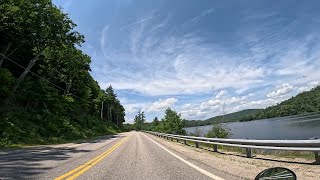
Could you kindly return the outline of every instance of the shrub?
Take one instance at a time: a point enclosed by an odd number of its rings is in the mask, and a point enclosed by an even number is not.
[[[229,129],[223,125],[221,124],[214,124],[212,128],[205,136],[209,138],[227,138],[231,136],[231,134],[230,129]]]

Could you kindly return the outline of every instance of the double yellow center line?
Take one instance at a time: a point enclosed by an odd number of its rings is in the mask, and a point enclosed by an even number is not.
[[[126,141],[128,137],[125,137],[116,144],[98,156],[94,158],[82,165],[61,176],[54,179],[55,180],[62,180],[66,178],[66,180],[72,180],[79,176],[85,172],[96,164],[102,160],[107,156],[119,146],[125,141]]]

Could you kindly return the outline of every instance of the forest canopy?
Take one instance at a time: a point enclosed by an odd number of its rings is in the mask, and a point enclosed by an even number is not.
[[[58,142],[64,140],[82,138],[113,133],[121,127],[124,121],[125,111],[111,85],[103,91],[90,74],[90,57],[79,49],[84,41],[84,36],[75,30],[76,24],[49,0],[2,0],[0,6],[0,106],[0,145],[5,145],[19,143],[33,143]]]

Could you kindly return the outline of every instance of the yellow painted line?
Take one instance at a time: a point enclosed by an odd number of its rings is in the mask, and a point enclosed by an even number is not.
[[[69,176],[71,176],[70,178],[66,179],[69,180],[71,180],[77,177],[89,169],[94,165],[96,164],[103,159],[113,151],[125,141],[128,137],[126,137],[124,138],[116,144],[98,156],[89,161],[82,165],[74,169],[63,175],[59,177],[54,179],[55,180],[61,180]],[[74,175],[72,176],[70,175]]]

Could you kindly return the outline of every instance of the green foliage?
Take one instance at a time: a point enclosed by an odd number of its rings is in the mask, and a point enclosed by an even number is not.
[[[185,120],[181,118],[181,114],[179,114],[173,110],[169,108],[167,108],[165,112],[165,116],[164,117],[161,121],[162,126],[159,127],[163,128],[159,130],[162,131],[166,133],[177,134],[184,134],[186,133],[184,129],[183,128],[185,124]]]
[[[114,129],[120,129],[124,121],[125,111],[117,97],[111,85],[104,92],[90,74],[90,57],[77,48],[84,42],[84,37],[74,30],[76,24],[49,0],[3,0],[0,4],[0,51],[0,119],[0,141],[2,146],[14,143],[29,143],[60,142],[64,140],[83,138],[99,135],[114,133]]]
[[[143,110],[141,113],[140,109],[137,115],[136,115],[134,119],[134,123],[133,126],[135,130],[142,130],[142,127],[144,124],[146,120],[145,117]]]
[[[135,116],[134,123],[133,125],[126,124],[125,126],[127,130],[133,130],[131,129],[140,130],[153,131],[167,133],[175,134],[179,134],[183,135],[187,133],[186,132],[183,128],[185,125],[185,121],[186,120],[182,119],[181,114],[179,114],[173,110],[169,108],[167,108],[164,117],[159,122],[158,117],[155,117],[152,122],[146,122],[144,112],[139,111],[137,115]]]
[[[99,119],[96,118],[84,117],[77,119],[72,119],[69,117],[44,111],[35,113],[36,112],[29,112],[21,110],[16,111],[12,111],[5,114],[1,117],[0,128],[2,131],[0,142],[0,146],[3,146],[13,144],[38,144],[54,142],[61,142],[64,140],[71,140],[91,137],[100,135],[111,134],[115,133],[115,128],[108,124],[103,122]]]
[[[159,122],[158,117],[155,117],[152,122],[153,129],[155,129],[155,127],[157,127],[159,125],[160,121]]]
[[[227,138],[231,136],[231,133],[229,129],[221,124],[213,124],[213,126],[211,130],[205,135],[205,137],[212,138]]]
[[[287,116],[292,115],[297,115],[312,112],[319,112],[320,110],[320,86],[318,86],[307,92],[303,92],[294,97],[293,97],[274,106],[271,106],[259,112],[244,117],[239,120],[242,121],[248,121],[257,119],[261,119],[279,117]]]
[[[216,124],[224,122],[233,122],[240,121],[240,120],[253,114],[255,114],[261,111],[261,109],[248,109],[237,112],[228,114],[222,116],[222,115],[214,117],[204,120],[187,120],[186,123],[185,127],[203,126],[206,125]]]
[[[10,95],[11,93],[11,89],[13,84],[15,80],[15,78],[14,78],[9,70],[4,68],[1,68],[0,71],[0,80],[1,84],[0,89],[0,99],[4,99],[5,97]]]

